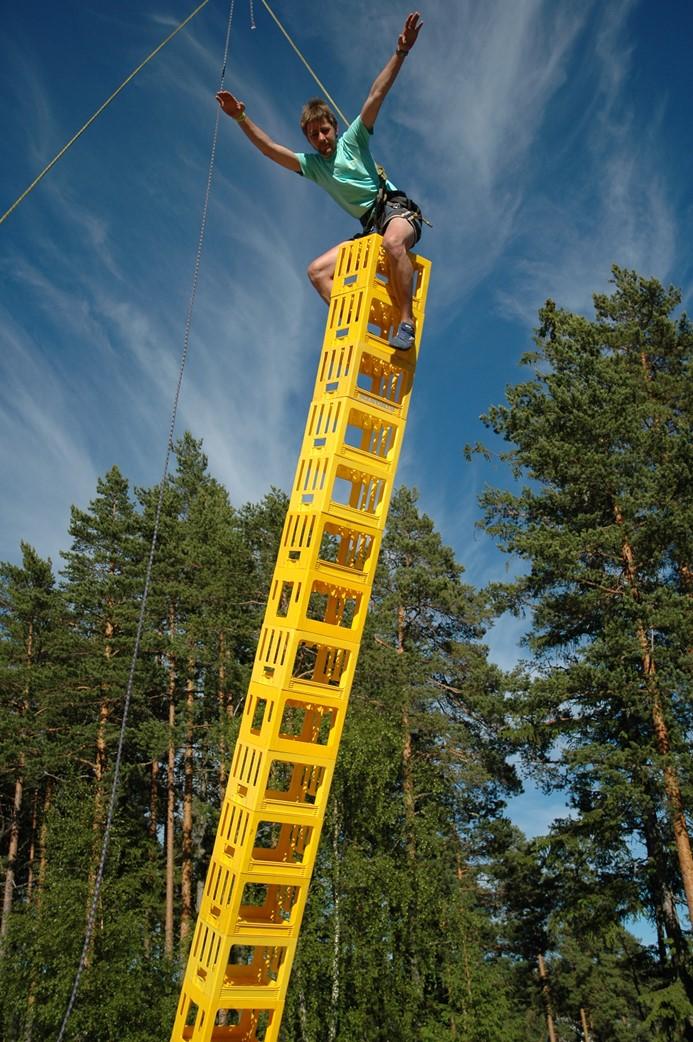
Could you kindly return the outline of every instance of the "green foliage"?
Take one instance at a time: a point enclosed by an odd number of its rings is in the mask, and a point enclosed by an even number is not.
[[[409,489],[394,494],[282,1027],[283,1042],[544,1042],[548,1000],[562,1042],[580,1038],[580,1010],[587,1011],[594,1042],[690,1038],[691,986],[687,939],[675,911],[681,892],[661,771],[672,768],[687,799],[691,790],[689,664],[691,569],[690,331],[685,318],[671,319],[677,293],[616,268],[616,293],[597,298],[595,321],[545,305],[529,381],[509,390],[507,404],[489,411],[488,422],[512,447],[507,457],[521,486],[484,495],[485,525],[503,547],[529,564],[521,581],[476,591]],[[167,480],[110,847],[90,950],[67,1038],[134,1042],[167,1037],[249,675],[288,499],[275,488],[259,503],[235,507],[209,472],[201,444],[186,434],[176,446],[176,471]],[[21,566],[0,565],[0,844],[6,892],[0,934],[0,1035],[9,1042],[32,1042],[58,1034],[79,958],[95,880],[117,735],[159,489],[135,490],[115,467],[101,480],[87,509],[73,508],[64,572],[56,584],[50,564],[23,545]],[[505,800],[520,789],[517,761],[545,784],[568,793],[572,811],[545,837],[529,842],[504,817]],[[532,610],[532,671],[510,677],[489,663],[483,635],[499,609]],[[658,946],[646,950],[622,926],[631,914],[647,914],[658,928]],[[664,715],[670,747],[664,752],[652,724],[656,699]],[[537,956],[545,952],[549,983],[538,980]]]
[[[690,797],[692,716],[690,637],[693,626],[691,567],[693,519],[690,491],[693,468],[691,328],[686,316],[673,316],[681,295],[633,272],[613,268],[614,293],[595,297],[595,319],[569,313],[549,301],[541,311],[535,351],[524,358],[532,378],[507,390],[507,403],[490,409],[485,422],[511,446],[505,455],[517,483],[512,489],[491,489],[483,495],[484,526],[502,548],[527,562],[526,575],[493,591],[497,608],[532,613],[526,643],[532,655],[531,672],[509,701],[525,765],[546,788],[563,792],[572,813],[555,823],[526,879],[543,878],[550,896],[537,922],[550,948],[559,928],[593,935],[634,915],[646,915],[658,929],[657,963],[647,974],[654,988],[647,1002],[662,994],[669,1032],[690,1030],[688,1011],[667,998],[669,986],[693,999],[689,944],[677,915],[687,868],[674,846],[674,829],[685,828],[683,812]],[[616,1037],[618,1017],[612,1011],[603,1037]],[[641,1037],[631,1025],[622,1032],[623,1038]]]
[[[509,748],[502,736],[503,677],[487,660],[481,637],[489,614],[484,599],[461,581],[462,569],[427,517],[419,513],[414,492],[402,488],[393,499],[334,782],[328,815],[289,995],[285,1029],[287,1039],[387,1040],[464,1038],[473,1042],[524,1039],[524,1014],[513,1002],[512,964],[495,950],[497,931],[484,906],[489,897],[483,883],[488,831],[501,813],[503,796],[518,784],[506,761]]]
[[[690,1026],[693,1021],[693,1008],[680,980],[674,982],[660,989],[649,992],[644,999],[644,1004],[647,1011],[645,1026],[648,1038],[660,1042],[679,1042],[690,1037]]]

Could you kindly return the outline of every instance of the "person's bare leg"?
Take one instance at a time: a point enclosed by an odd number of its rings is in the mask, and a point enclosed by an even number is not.
[[[408,250],[414,245],[416,234],[407,220],[396,216],[388,223],[383,236],[383,246],[388,255],[389,261],[390,275],[393,284],[392,289],[400,311],[400,322],[406,322],[413,325],[412,300],[413,267],[408,255]]]
[[[310,281],[323,300],[329,305],[331,294],[337,255],[341,245],[339,244],[313,260],[308,267],[307,272]]]

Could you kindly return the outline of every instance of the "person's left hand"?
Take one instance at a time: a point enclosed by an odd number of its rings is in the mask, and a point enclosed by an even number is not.
[[[412,12],[407,17],[402,32],[398,38],[398,49],[408,51],[412,48],[423,25],[419,12]]]

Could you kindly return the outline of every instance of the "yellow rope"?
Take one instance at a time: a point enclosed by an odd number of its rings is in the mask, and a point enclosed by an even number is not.
[[[151,52],[96,111],[89,119],[46,166],[35,179],[0,218],[0,225],[11,214],[77,140],[125,87],[144,67],[149,61],[157,55],[170,40],[180,31],[205,7],[209,0],[202,0],[198,7],[183,21]]]
[[[312,68],[272,10],[266,0],[261,1],[291,46],[311,75],[335,110],[340,116],[344,124],[347,126],[352,122],[346,117],[320,80]]]

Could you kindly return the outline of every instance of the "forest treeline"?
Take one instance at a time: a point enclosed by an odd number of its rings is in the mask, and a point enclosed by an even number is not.
[[[615,267],[613,293],[595,296],[594,318],[571,314],[549,300],[541,311],[534,349],[524,360],[528,376],[483,418],[507,468],[506,485],[483,493],[481,526],[517,563],[518,578],[479,590],[465,583],[463,570],[410,489],[400,488],[393,499],[282,1028],[284,1042],[669,1042],[693,1038],[691,798],[693,528],[692,333],[676,290]],[[274,488],[258,503],[235,506],[207,468],[202,445],[187,433],[176,445],[176,469],[166,483],[157,548],[123,751],[121,778],[92,944],[65,1037],[73,1042],[148,1042],[168,1039],[288,499]],[[96,877],[159,488],[134,490],[115,466],[100,481],[88,507],[74,507],[60,569],[24,543],[19,562],[0,564],[0,847],[3,899],[0,926],[0,1037],[7,1042],[47,1042],[58,1034],[78,964]],[[528,839],[509,821],[506,804],[527,778],[567,806],[546,835]],[[523,614],[526,622],[526,658],[509,674],[490,662],[483,637],[504,612]],[[631,932],[638,920],[652,932],[650,945]]]

